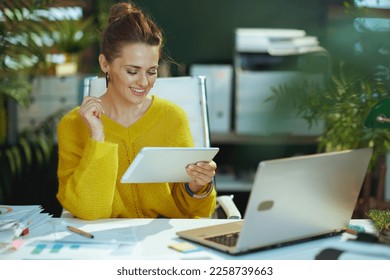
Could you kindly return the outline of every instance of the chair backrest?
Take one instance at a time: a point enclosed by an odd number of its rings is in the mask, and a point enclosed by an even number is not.
[[[189,76],[179,77],[158,78],[156,81],[154,86],[150,92],[150,94],[166,99],[182,107],[186,113],[188,118],[191,131],[194,141],[195,147],[210,147],[210,141],[206,96],[206,78],[202,76],[193,77]],[[88,77],[84,79],[84,96],[93,96],[100,97],[106,90],[105,78],[99,77]]]

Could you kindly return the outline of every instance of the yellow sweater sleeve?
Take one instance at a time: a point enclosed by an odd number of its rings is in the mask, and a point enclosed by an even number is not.
[[[111,212],[118,167],[117,144],[104,142],[96,142],[89,137],[87,129],[78,117],[76,111],[74,111],[62,119],[58,127],[59,151],[59,165],[58,169],[59,187],[57,197],[63,207],[79,218],[86,219],[107,218],[111,216]]]

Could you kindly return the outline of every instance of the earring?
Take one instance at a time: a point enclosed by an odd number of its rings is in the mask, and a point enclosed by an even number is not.
[[[106,83],[106,89],[108,86],[108,84],[110,80],[110,77],[108,72],[105,73]]]

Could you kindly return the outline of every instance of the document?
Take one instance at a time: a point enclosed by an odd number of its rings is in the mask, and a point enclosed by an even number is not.
[[[89,259],[93,258],[98,259],[104,256],[108,255],[118,248],[119,244],[95,243],[65,242],[61,241],[34,241],[23,248],[19,253],[23,254],[23,259],[47,259],[54,260],[58,259],[62,260],[67,259]]]
[[[129,226],[122,224],[113,222],[107,223],[93,223],[85,225],[80,225],[76,223],[70,223],[65,221],[61,221],[61,223],[55,226],[56,241],[63,242],[83,243],[98,244],[96,243],[104,244],[126,244],[130,245],[135,244],[137,240],[135,232],[135,227]],[[69,229],[68,227],[75,228],[93,236],[93,238],[89,238],[83,235],[77,233]]]
[[[39,205],[14,206],[8,205],[0,205],[0,253],[13,248],[17,244],[21,244],[23,239],[27,236],[41,235],[43,232],[47,232],[48,228],[47,225],[52,216],[46,213],[42,213],[44,209]]]

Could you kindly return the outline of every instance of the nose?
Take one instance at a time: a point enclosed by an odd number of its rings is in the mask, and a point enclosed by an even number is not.
[[[138,79],[137,78],[137,83],[139,86],[146,87],[148,85],[148,81],[147,77],[145,73],[140,73]]]

